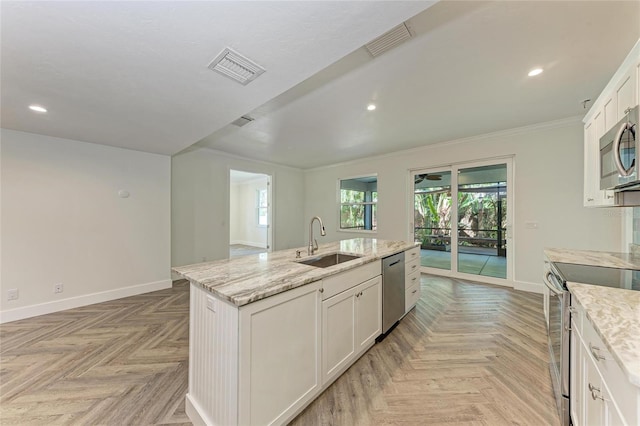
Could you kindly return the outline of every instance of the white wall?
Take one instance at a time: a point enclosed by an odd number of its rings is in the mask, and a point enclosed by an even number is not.
[[[242,244],[265,248],[267,245],[267,228],[263,226],[259,226],[257,222],[257,191],[267,189],[268,178],[264,177],[241,183],[232,183],[230,187],[230,244]]]
[[[301,170],[251,160],[233,156],[209,149],[202,148],[177,155],[172,158],[172,266],[178,266],[210,260],[224,259],[228,257],[229,235],[229,169],[272,175],[272,207],[273,240],[274,250],[304,246],[304,225],[306,221],[304,213],[304,176]]]
[[[170,157],[87,143],[2,129],[1,134],[2,263],[0,308],[2,322],[170,287]],[[19,300],[7,301],[7,289],[19,289]],[[63,283],[64,292],[60,294],[53,294],[54,283]],[[117,192],[122,189],[130,193],[130,198],[120,198]]]
[[[337,231],[339,218],[336,197],[337,178],[378,173],[378,238],[407,240],[409,235],[408,222],[410,193],[409,184],[409,169],[438,166],[503,156],[514,155],[515,204],[513,229],[515,241],[514,256],[515,267],[514,284],[516,288],[541,289],[543,247],[555,247],[612,251],[620,251],[621,239],[621,211],[614,208],[604,209],[590,209],[583,207],[582,195],[583,175],[583,127],[579,119],[554,122],[417,149],[379,157],[366,158],[355,162],[307,171],[305,175],[306,196],[305,203],[305,217],[318,215],[323,218],[328,234],[324,242],[364,235]],[[539,229],[525,229],[526,221],[539,221]]]

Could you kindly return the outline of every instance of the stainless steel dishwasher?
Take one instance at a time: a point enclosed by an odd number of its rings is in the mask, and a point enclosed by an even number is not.
[[[382,314],[382,332],[387,333],[392,326],[403,316],[405,309],[405,253],[403,252],[382,259],[382,285],[383,289]]]

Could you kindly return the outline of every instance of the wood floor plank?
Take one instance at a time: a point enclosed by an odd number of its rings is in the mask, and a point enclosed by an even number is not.
[[[558,425],[558,421],[551,389],[541,296],[493,286],[424,275],[421,280],[422,296],[417,305],[385,340],[377,344],[292,422],[293,426],[310,425],[344,426],[359,425]],[[184,398],[188,388],[188,332],[189,288],[184,281],[170,289],[0,325],[0,425],[191,425],[186,415]]]

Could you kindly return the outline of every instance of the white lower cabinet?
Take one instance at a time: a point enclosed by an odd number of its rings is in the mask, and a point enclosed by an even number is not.
[[[323,356],[322,381],[323,385],[329,383],[347,368],[367,349],[374,343],[376,338],[381,334],[382,317],[381,304],[382,289],[380,275],[363,283],[333,296],[322,302],[322,332],[323,340],[322,344]]]
[[[572,301],[571,352],[570,390],[570,407],[572,424],[576,426],[585,426],[600,425],[605,426],[638,425],[639,416],[640,388],[631,384],[609,352],[591,324],[586,318],[582,306]]]
[[[195,425],[278,425],[288,423],[367,350],[381,333],[382,323],[382,294],[381,261],[369,263],[303,286],[239,307],[217,298],[209,292],[196,285],[191,284],[190,317],[189,384],[185,410]]]
[[[284,292],[282,300],[277,300],[278,296],[244,306],[240,309],[239,382],[239,425],[253,425],[282,424],[291,419],[291,414],[314,398],[321,385],[319,365],[319,358],[321,343],[320,325],[321,317],[321,307],[320,284],[316,283],[296,290],[301,290],[293,297]]]
[[[420,247],[415,247],[405,252],[405,314],[409,312],[416,304],[420,297],[420,289],[421,291],[420,282]]]

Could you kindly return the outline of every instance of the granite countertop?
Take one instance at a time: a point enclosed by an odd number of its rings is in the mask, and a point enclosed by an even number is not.
[[[618,364],[625,373],[632,384],[640,387],[640,292],[636,291],[568,282],[567,285],[573,296],[577,298],[580,304],[584,307],[587,318],[603,341]]]
[[[417,243],[402,241],[394,241],[366,238],[356,238],[320,245],[314,256],[308,256],[306,247],[271,252],[172,268],[178,275],[207,290],[220,298],[237,306],[241,306],[321,279],[414,247]],[[301,260],[337,252],[363,256],[355,260],[325,268],[315,267],[295,262]],[[296,250],[301,250],[301,258],[296,260]]]
[[[605,267],[627,269],[636,269],[640,270],[640,256],[635,255],[628,253],[593,251],[550,248],[545,248],[544,253],[551,262],[579,264]]]
[[[593,285],[580,283],[568,282],[567,287],[585,309],[586,318],[592,325],[618,364],[625,373],[632,384],[640,387],[640,292],[631,290]],[[624,269],[633,269],[640,270],[640,256],[629,253],[547,248],[543,252],[551,262],[576,264]]]

